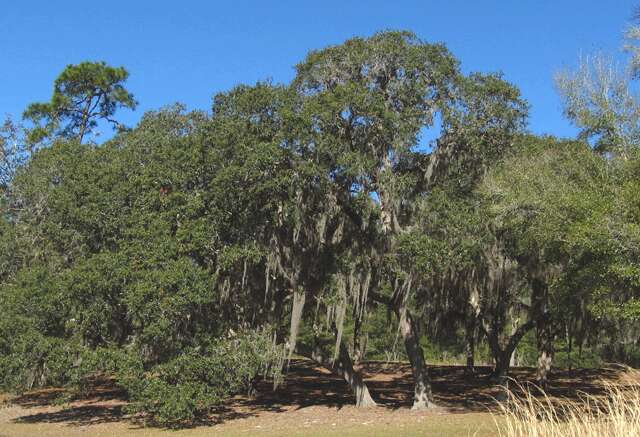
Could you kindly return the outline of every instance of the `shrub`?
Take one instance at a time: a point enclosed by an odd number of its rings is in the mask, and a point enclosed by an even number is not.
[[[248,392],[253,389],[253,383],[257,376],[274,376],[279,370],[279,366],[275,365],[282,354],[275,348],[266,332],[243,332],[224,339],[216,339],[206,348],[187,352],[167,362],[153,367],[147,371],[140,372],[140,367],[133,365],[125,366],[117,372],[118,384],[126,389],[130,397],[130,402],[127,408],[130,413],[141,414],[147,421],[164,426],[181,426],[189,424],[205,416],[216,406],[220,405],[232,395],[242,392]]]

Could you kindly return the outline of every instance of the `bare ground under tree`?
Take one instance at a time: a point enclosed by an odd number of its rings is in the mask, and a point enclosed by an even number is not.
[[[292,360],[284,382],[274,391],[270,382],[261,382],[257,384],[258,392],[253,397],[237,396],[191,430],[196,436],[202,431],[230,434],[261,430],[276,435],[323,429],[321,434],[348,430],[350,426],[379,431],[404,430],[408,432],[430,426],[443,426],[442,430],[463,435],[491,435],[493,431],[489,411],[494,411],[496,397],[501,391],[489,382],[490,367],[476,367],[477,373],[472,376],[465,375],[463,366],[430,366],[429,371],[432,379],[434,399],[439,408],[423,412],[410,411],[413,400],[413,382],[409,363],[367,362],[360,367],[373,397],[379,404],[377,408],[358,409],[353,406],[355,398],[344,380],[309,360]],[[89,431],[97,435],[111,435],[129,431],[135,434],[143,425],[141,419],[126,417],[123,410],[127,396],[108,380],[98,379],[88,396],[60,406],[51,404],[62,392],[59,388],[34,391],[12,399],[0,410],[0,435],[27,435],[36,431],[44,435],[72,435]],[[584,370],[554,371],[547,391],[551,396],[572,399],[586,393],[597,395],[602,392],[601,380],[616,380],[623,369],[603,369]],[[534,368],[514,368],[510,374],[518,384],[534,383],[536,376]],[[145,436],[151,430],[145,429]]]

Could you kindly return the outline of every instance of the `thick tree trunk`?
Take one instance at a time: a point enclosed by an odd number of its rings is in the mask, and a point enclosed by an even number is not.
[[[414,399],[412,409],[423,409],[437,406],[433,403],[433,399],[429,375],[426,367],[422,348],[419,343],[419,337],[417,327],[406,306],[399,309],[399,324],[400,330],[410,362],[414,379]]]
[[[536,338],[538,354],[537,371],[536,375],[538,384],[541,388],[546,389],[553,358],[553,342],[554,338],[552,321],[549,309],[549,289],[548,285],[550,278],[549,270],[544,268],[538,263],[534,263],[529,267],[530,275],[530,281],[533,293],[532,298],[532,302],[535,318]]]
[[[494,357],[495,364],[491,377],[492,381],[500,385],[504,385],[507,380],[510,367],[510,361],[511,353],[508,351],[501,351],[496,355]]]
[[[419,335],[417,326],[410,313],[405,303],[399,303],[379,294],[374,292],[370,292],[372,298],[379,302],[384,304],[395,311],[399,321],[399,329],[403,339],[412,370],[414,381],[414,400],[412,409],[424,409],[438,406],[433,401],[430,379],[428,373],[425,363],[423,352],[419,342]]]
[[[466,344],[465,348],[466,356],[466,361],[465,374],[469,375],[473,375],[475,372],[475,347],[477,339],[477,320],[475,316],[468,315],[465,330]]]
[[[535,323],[532,319],[519,326],[506,341],[501,341],[499,332],[495,331],[487,324],[483,324],[483,329],[486,335],[495,363],[494,369],[490,375],[490,380],[499,386],[504,387],[504,391],[497,396],[498,400],[504,400],[508,391],[508,374],[510,367],[511,359],[518,344],[522,338],[528,331],[534,327]]]
[[[474,339],[468,338],[466,345],[466,362],[465,373],[471,375],[475,374],[475,343]]]
[[[495,366],[491,376],[491,380],[502,389],[496,397],[497,400],[502,401],[506,400],[509,389],[509,383],[508,374],[510,367],[510,362],[513,351],[506,350],[501,352],[496,356],[494,357],[495,361]]]
[[[367,386],[364,382],[360,373],[355,370],[354,368],[347,349],[343,342],[340,344],[339,363],[339,367],[342,371],[342,376],[351,387],[356,397],[356,406],[361,407],[371,407],[377,405],[371,396]]]
[[[548,378],[551,368],[554,354],[553,339],[553,335],[550,324],[548,322],[547,317],[543,317],[537,322],[536,333],[537,346],[538,352],[537,373],[536,375],[538,384],[541,388],[546,389],[548,384]]]
[[[288,359],[291,359],[293,353],[296,348],[298,331],[304,308],[306,296],[305,291],[297,287],[297,283],[293,283],[293,299],[292,303],[290,327],[288,346]]]
[[[310,354],[310,358],[337,375],[341,376],[349,385],[355,395],[357,407],[373,407],[378,406],[371,396],[367,386],[359,372],[355,370],[347,349],[343,342],[340,343],[338,358],[335,362],[331,360],[317,341],[313,349]]]

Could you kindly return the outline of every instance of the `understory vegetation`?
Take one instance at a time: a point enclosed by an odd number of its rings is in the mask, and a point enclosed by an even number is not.
[[[526,129],[529,107],[517,87],[498,74],[465,73],[446,45],[429,43],[406,31],[384,31],[311,52],[298,65],[291,83],[240,85],[213,98],[211,111],[190,111],[178,104],[145,113],[137,125],[129,128],[116,121],[117,111],[135,109],[137,101],[125,87],[128,71],[95,61],[68,66],[55,82],[51,101],[29,105],[21,122],[7,120],[0,133],[0,388],[16,392],[52,385],[68,387],[74,396],[81,396],[88,380],[97,374],[108,375],[128,394],[130,412],[165,427],[196,423],[236,393],[250,393],[259,377],[279,381],[290,357],[305,356],[346,379],[360,407],[377,405],[356,365],[363,360],[408,360],[414,380],[413,409],[434,406],[427,362],[464,363],[470,376],[479,362],[492,365],[494,382],[504,385],[513,365],[537,366],[539,386],[547,387],[552,366],[585,367],[612,361],[640,365],[640,102],[634,93],[638,58],[631,56],[629,70],[617,71],[602,58],[588,59],[575,70],[559,73],[556,82],[568,117],[581,132],[576,139],[534,135]],[[533,421],[539,406],[529,399],[507,414],[513,427]],[[601,419],[601,409],[586,418],[569,409],[579,430]],[[626,413],[627,392],[615,392],[611,411]],[[112,125],[114,137],[100,142],[96,130]],[[637,35],[629,31],[630,51]]]

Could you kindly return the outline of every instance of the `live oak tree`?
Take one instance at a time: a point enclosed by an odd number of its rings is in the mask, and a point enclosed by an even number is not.
[[[246,144],[247,150],[256,157],[248,159],[246,155],[237,161],[240,179],[234,182],[235,186],[247,185],[247,189],[227,195],[245,195],[243,205],[257,209],[247,216],[251,220],[244,235],[252,246],[260,252],[259,261],[248,265],[249,271],[261,276],[260,281],[254,276],[249,285],[243,282],[242,287],[249,287],[256,283],[264,287],[256,301],[258,310],[278,324],[288,315],[289,321],[285,339],[288,358],[295,351],[317,361],[322,365],[341,375],[353,387],[357,404],[364,406],[373,402],[361,378],[355,371],[340,334],[347,302],[342,297],[334,301],[336,273],[339,257],[353,241],[342,211],[338,208],[335,185],[324,162],[317,156],[309,139],[313,133],[306,122],[299,98],[292,89],[261,82],[254,87],[242,86],[215,97],[213,126],[218,130],[217,140],[223,140],[229,149],[224,158],[226,162],[233,160],[239,145]],[[303,318],[318,328],[312,343],[301,344],[298,340],[299,328]],[[335,340],[335,349],[332,355],[322,337],[327,331]],[[319,317],[318,308],[326,309],[327,318]],[[259,173],[252,177],[248,177],[254,164]],[[244,264],[242,277],[252,278]]]
[[[516,345],[526,330],[518,329],[512,337],[503,338],[507,313],[518,307],[518,279],[514,267],[505,257],[496,231],[486,210],[487,204],[476,192],[486,173],[512,154],[526,122],[527,107],[516,88],[496,75],[473,75],[458,78],[453,100],[443,108],[443,133],[427,158],[426,172],[422,179],[420,195],[413,200],[416,209],[411,232],[404,240],[401,252],[408,256],[406,264],[413,273],[418,302],[423,309],[430,331],[437,333],[442,324],[458,319],[466,326],[469,367],[473,367],[473,350],[479,328],[487,338],[496,362],[496,374],[502,374]]]
[[[587,288],[580,289],[572,288],[568,297],[563,284],[582,269],[589,269],[592,264],[601,266],[609,258],[594,252],[595,247],[582,234],[588,229],[600,233],[607,222],[615,217],[611,214],[616,195],[608,163],[589,148],[585,143],[560,141],[550,138],[524,140],[519,153],[490,174],[484,182],[483,188],[490,199],[491,209],[509,243],[507,249],[510,257],[517,261],[528,288],[528,318],[535,326],[539,353],[538,376],[541,385],[546,385],[548,372],[552,362],[554,338],[557,334],[558,322],[572,305],[588,300]]]
[[[21,141],[21,130],[8,123],[1,133],[0,264],[0,386],[18,391],[49,384],[67,385],[80,394],[95,371],[107,373],[129,394],[131,412],[146,412],[151,420],[164,425],[186,424],[206,415],[232,394],[251,389],[259,374],[277,378],[294,354],[307,356],[347,381],[359,406],[377,405],[355,362],[367,358],[367,336],[384,325],[385,338],[370,338],[379,352],[390,352],[396,331],[404,346],[414,377],[413,408],[433,406],[424,342],[465,347],[469,369],[473,370],[476,345],[487,348],[498,381],[504,384],[514,353],[527,333],[535,329],[540,356],[540,381],[545,383],[560,330],[579,343],[609,341],[628,346],[638,328],[639,309],[638,154],[634,141],[599,123],[600,117],[574,118],[598,123],[585,137],[598,151],[583,143],[526,134],[527,105],[517,88],[496,74],[462,74],[457,61],[443,45],[426,43],[409,32],[388,31],[311,52],[298,66],[292,83],[240,85],[214,96],[211,112],[187,112],[180,104],[146,113],[135,128],[119,131],[110,141],[95,143],[95,129],[101,121],[120,126],[113,118],[116,109],[136,106],[124,85],[127,71],[93,63],[70,66],[57,81],[52,102],[32,105],[25,113],[31,129],[28,141]],[[634,124],[632,119],[616,120],[617,109],[602,117],[613,126]],[[425,145],[423,134],[435,139]]]
[[[312,53],[297,68],[297,74],[293,84],[300,95],[304,96],[303,111],[308,115],[313,131],[313,149],[326,163],[339,191],[339,201],[347,208],[355,201],[372,196],[377,199],[374,223],[375,233],[364,254],[378,252],[379,260],[371,259],[372,274],[382,278],[382,260],[391,249],[395,236],[402,232],[404,208],[402,195],[413,177],[400,172],[417,141],[421,129],[432,124],[434,115],[440,106],[448,97],[452,83],[457,74],[457,62],[442,45],[426,44],[408,32],[383,32],[366,39],[355,38],[343,44]],[[417,328],[406,306],[408,287],[398,285],[390,302],[398,317],[416,381],[415,408],[428,406],[430,389],[422,352],[419,347]],[[375,280],[366,287],[355,287],[355,293],[368,293],[375,285]],[[370,216],[354,218],[356,225],[364,226],[370,222]]]
[[[423,408],[430,404],[430,386],[419,341],[419,324],[410,305],[416,293],[427,294],[417,285],[415,269],[403,267],[391,259],[414,226],[414,206],[438,184],[460,177],[478,180],[483,170],[511,146],[510,139],[521,127],[526,114],[526,105],[519,98],[518,91],[495,76],[474,75],[464,79],[457,70],[457,62],[442,46],[423,43],[409,33],[379,33],[372,38],[351,40],[342,45],[313,53],[300,65],[294,83],[305,100],[317,139],[313,144],[318,154],[326,154],[334,179],[342,184],[342,191],[354,198],[363,194],[376,200],[375,233],[359,240],[371,242],[364,253],[369,259],[372,280],[366,281],[373,299],[390,307],[397,315],[416,383],[414,408]],[[437,112],[443,121],[442,134],[431,153],[416,151],[421,130],[430,127]],[[388,284],[390,293],[385,294],[376,289]],[[358,293],[369,293],[368,289],[356,288]]]

